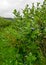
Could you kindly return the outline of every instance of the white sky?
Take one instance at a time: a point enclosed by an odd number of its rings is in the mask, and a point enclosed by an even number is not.
[[[5,17],[13,17],[13,14],[12,13],[14,9],[20,10],[24,8],[26,4],[29,4],[30,7],[32,2],[33,3],[34,2],[36,6],[36,2],[40,2],[42,5],[43,0],[0,0],[0,16]]]

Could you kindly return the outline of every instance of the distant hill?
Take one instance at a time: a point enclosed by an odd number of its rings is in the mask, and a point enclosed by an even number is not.
[[[1,18],[9,20],[13,20],[13,18],[9,18],[3,17],[0,16],[0,18]]]
[[[9,20],[13,20],[13,18],[3,18]]]

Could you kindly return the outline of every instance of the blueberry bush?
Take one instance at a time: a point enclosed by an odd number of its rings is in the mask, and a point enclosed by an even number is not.
[[[43,4],[41,6],[40,3],[37,3],[37,7],[34,6],[34,3],[32,4],[32,8],[30,8],[27,4],[26,6],[22,13],[24,14],[22,16],[21,13],[15,9],[13,13],[15,15],[13,19],[14,20],[7,20],[3,18],[0,18],[0,65],[46,65],[46,0],[44,0]]]

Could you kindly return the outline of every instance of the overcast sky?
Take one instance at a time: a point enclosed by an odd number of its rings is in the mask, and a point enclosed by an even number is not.
[[[5,17],[13,17],[13,14],[12,13],[14,9],[20,10],[24,8],[26,4],[29,4],[31,8],[31,3],[33,3],[34,2],[36,6],[36,2],[40,2],[42,5],[43,0],[0,0],[0,16]]]

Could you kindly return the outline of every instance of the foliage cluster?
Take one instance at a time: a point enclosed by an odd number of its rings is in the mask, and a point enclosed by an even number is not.
[[[0,65],[46,65],[46,0],[44,0],[43,5],[40,6],[40,3],[37,3],[37,8],[35,8],[34,4],[32,4],[32,8],[31,8],[27,5],[23,11],[23,15],[20,14],[20,12],[17,12],[16,8],[13,13],[14,13],[15,16],[13,20],[8,20],[1,18],[0,19]]]

